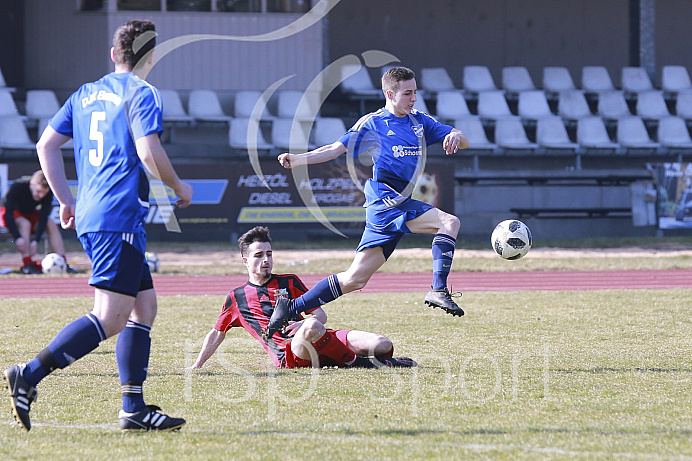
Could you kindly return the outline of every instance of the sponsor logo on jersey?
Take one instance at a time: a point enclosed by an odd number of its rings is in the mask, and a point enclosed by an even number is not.
[[[396,133],[390,129],[387,133],[386,135],[388,136],[392,136],[396,135]]]
[[[421,151],[420,147],[416,146],[417,147],[397,145],[392,147],[392,151],[395,158],[399,158],[407,156],[421,156]]]

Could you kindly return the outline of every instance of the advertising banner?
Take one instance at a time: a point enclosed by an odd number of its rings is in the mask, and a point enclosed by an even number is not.
[[[226,240],[257,225],[267,225],[283,231],[295,231],[299,239],[306,239],[312,234],[361,235],[365,217],[363,186],[371,174],[370,166],[355,164],[348,165],[344,159],[309,166],[302,172],[298,169],[284,169],[274,159],[261,161],[257,171],[246,161],[209,164],[176,165],[179,175],[195,189],[191,205],[184,209],[177,209],[174,204],[176,199],[174,192],[157,179],[150,182],[150,209],[145,221],[148,236],[153,240]],[[454,171],[440,159],[429,160],[412,196],[453,214],[454,194]],[[69,179],[72,194],[77,197],[77,179]],[[54,200],[53,219],[58,220],[59,210],[58,201]]]

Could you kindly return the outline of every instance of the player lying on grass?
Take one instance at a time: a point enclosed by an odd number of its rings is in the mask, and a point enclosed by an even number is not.
[[[458,218],[426,203],[410,198],[416,182],[424,169],[426,146],[441,141],[445,154],[450,155],[469,146],[468,140],[461,131],[439,122],[426,114],[413,109],[417,90],[415,75],[409,68],[393,67],[382,76],[382,88],[385,98],[385,107],[362,117],[350,130],[334,143],[303,154],[284,153],[278,156],[279,163],[285,168],[324,162],[334,159],[347,152],[350,156],[371,155],[373,163],[373,177],[366,182],[365,191],[366,225],[352,264],[348,270],[328,277],[293,302],[281,301],[270,321],[269,335],[299,313],[329,302],[346,293],[363,288],[371,277],[387,260],[405,233],[433,234],[432,250],[433,258],[433,279],[431,289],[425,296],[424,302],[433,307],[438,307],[455,316],[461,316],[465,313],[454,301],[447,288],[447,278],[450,271],[460,222]]]
[[[233,327],[241,327],[248,331],[264,348],[276,367],[289,368],[301,367],[338,366],[374,368],[383,366],[392,367],[415,367],[415,362],[407,358],[393,358],[393,344],[387,337],[373,333],[355,330],[332,330],[326,328],[327,314],[319,306],[308,311],[308,315],[266,338],[263,334],[277,298],[283,296],[293,298],[307,291],[300,279],[295,275],[273,275],[273,254],[269,228],[258,226],[247,232],[239,238],[239,246],[243,263],[247,267],[249,279],[247,283],[229,292],[215,326],[205,337],[202,348],[192,368],[201,368],[224,340],[229,329]]]

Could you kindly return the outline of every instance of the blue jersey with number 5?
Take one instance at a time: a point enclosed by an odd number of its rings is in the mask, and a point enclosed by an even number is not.
[[[148,209],[149,185],[144,167],[136,151],[135,140],[148,135],[162,132],[162,103],[158,90],[132,73],[109,73],[97,81],[85,84],[70,97],[51,120],[50,124],[57,132],[73,138],[78,182],[78,192],[76,200],[75,224],[78,235],[90,232],[106,231],[113,232],[134,232],[140,229]]]

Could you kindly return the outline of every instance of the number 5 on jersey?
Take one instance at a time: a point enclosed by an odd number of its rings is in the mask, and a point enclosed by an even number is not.
[[[89,162],[94,166],[100,166],[103,160],[104,150],[103,133],[99,131],[98,122],[101,121],[105,121],[106,117],[106,113],[103,111],[93,111],[91,117],[90,130],[89,139],[97,143],[97,149],[89,149]]]

